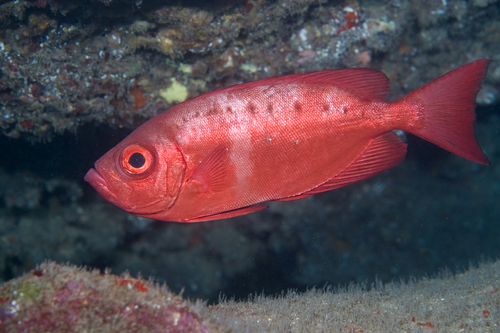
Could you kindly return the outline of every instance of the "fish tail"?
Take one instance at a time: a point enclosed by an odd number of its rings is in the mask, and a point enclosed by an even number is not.
[[[488,165],[489,161],[479,146],[475,137],[474,127],[475,115],[475,104],[476,96],[481,88],[480,84],[486,74],[488,66],[491,60],[481,59],[460,67],[421,87],[417,90],[400,99],[399,102],[415,102],[420,106],[421,126],[410,126],[407,131],[435,144],[457,155],[477,163]]]

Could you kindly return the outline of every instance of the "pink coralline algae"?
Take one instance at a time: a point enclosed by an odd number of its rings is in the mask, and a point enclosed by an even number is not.
[[[184,300],[163,287],[159,288],[150,282],[129,277],[119,277],[108,274],[65,266],[60,266],[54,263],[46,263],[31,272],[0,287],[0,332],[83,332],[88,331],[111,332],[206,332],[218,330],[200,314],[204,308],[202,305]]]

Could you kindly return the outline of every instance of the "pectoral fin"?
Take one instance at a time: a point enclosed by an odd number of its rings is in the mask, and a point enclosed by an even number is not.
[[[216,192],[220,191],[227,185],[226,182],[227,178],[226,177],[231,165],[228,147],[219,146],[207,155],[196,168],[191,177],[191,179],[199,182],[203,187],[203,192],[209,192],[207,191]]]

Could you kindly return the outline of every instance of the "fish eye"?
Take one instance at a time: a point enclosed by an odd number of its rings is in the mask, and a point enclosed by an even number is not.
[[[138,145],[134,144],[129,146],[124,149],[121,155],[121,165],[123,169],[127,174],[134,175],[141,175],[148,171],[153,163],[154,158],[152,153],[147,149]]]
[[[136,152],[131,155],[128,161],[129,164],[134,168],[140,168],[144,165],[146,161],[144,155],[138,152]]]

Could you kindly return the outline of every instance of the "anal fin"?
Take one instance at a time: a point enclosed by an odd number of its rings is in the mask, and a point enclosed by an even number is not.
[[[269,206],[266,205],[260,205],[256,206],[251,206],[229,211],[216,214],[212,215],[204,216],[192,219],[186,222],[199,222],[223,219],[239,216],[244,215],[265,209]]]
[[[402,142],[399,136],[392,131],[383,134],[372,140],[358,158],[356,159],[342,171],[334,177],[326,182],[306,192],[290,197],[280,199],[275,201],[287,201],[299,199],[315,194],[339,188],[371,177],[400,163],[404,158],[406,154],[406,144]]]
[[[287,197],[275,200],[273,201],[279,201],[283,202],[296,200],[308,197],[316,193],[309,193],[312,191],[308,191],[306,192],[295,196]],[[318,193],[320,192],[315,192]]]

